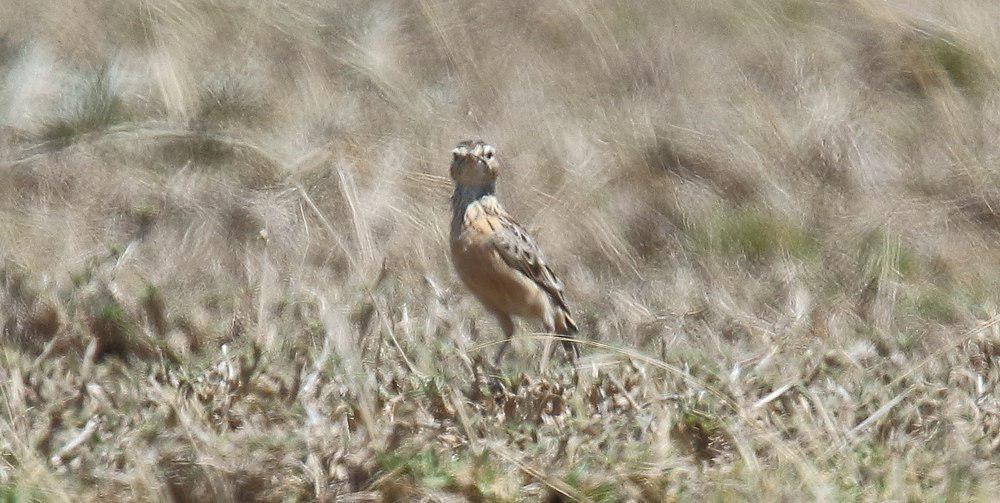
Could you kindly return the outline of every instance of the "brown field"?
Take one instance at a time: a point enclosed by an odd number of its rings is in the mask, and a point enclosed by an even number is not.
[[[0,0],[0,501],[802,501],[995,501],[1000,486],[1000,8],[994,0],[794,0],[458,2],[443,0],[357,2],[201,0]],[[537,370],[544,334],[524,323],[497,376],[478,363],[492,358],[502,335],[493,320],[462,288],[448,263],[449,150],[464,138],[485,138],[500,149],[502,202],[535,236],[566,285],[585,349],[576,367],[558,357],[544,374]]]

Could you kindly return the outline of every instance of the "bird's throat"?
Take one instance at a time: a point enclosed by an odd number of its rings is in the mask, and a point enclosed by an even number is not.
[[[470,215],[466,215],[470,212],[474,213],[499,209],[499,203],[496,198],[495,189],[495,185],[491,183],[483,186],[476,186],[456,185],[455,191],[451,199],[451,205],[453,213],[452,224],[452,234],[461,228],[462,222]]]

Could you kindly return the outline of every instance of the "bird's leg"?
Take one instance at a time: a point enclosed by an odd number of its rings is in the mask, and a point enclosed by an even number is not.
[[[563,345],[566,352],[566,356],[570,363],[575,364],[581,355],[579,347],[575,342],[567,340],[563,340]]]
[[[547,336],[544,340],[544,347],[540,364],[540,373],[544,373],[547,367],[551,355],[553,339]],[[543,324],[546,335],[551,336],[554,332],[554,325],[550,322],[547,321]]]
[[[515,330],[513,322],[510,316],[504,313],[494,312],[494,314],[504,334],[505,340],[502,342],[494,361],[494,366],[499,367],[500,362],[504,354],[508,348],[513,338]]]

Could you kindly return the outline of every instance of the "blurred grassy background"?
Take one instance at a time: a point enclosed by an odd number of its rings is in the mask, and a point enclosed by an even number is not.
[[[85,500],[603,501],[684,499],[989,500],[1000,487],[1000,328],[1000,146],[1000,37],[995,30],[1000,4],[986,0],[612,2],[288,1],[175,0],[3,1],[0,39],[0,501]],[[537,374],[538,339],[517,340],[497,384],[475,360],[493,354],[498,328],[456,281],[447,259],[449,149],[467,137],[495,143],[504,167],[500,194],[508,209],[534,233],[566,285],[588,348],[580,365]]]

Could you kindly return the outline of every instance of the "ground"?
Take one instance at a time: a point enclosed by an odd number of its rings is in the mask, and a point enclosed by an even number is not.
[[[459,2],[440,0],[357,2],[194,0],[6,1],[0,21],[0,501],[336,501],[991,500],[1000,488],[1000,91],[1000,4],[987,0],[612,2]],[[502,335],[492,319],[463,289],[448,264],[448,165],[453,144],[474,137],[496,144],[501,161],[500,198],[533,234],[566,284],[584,354],[575,365],[556,357],[544,373],[537,366],[545,334],[526,324],[498,370],[489,366]]]

